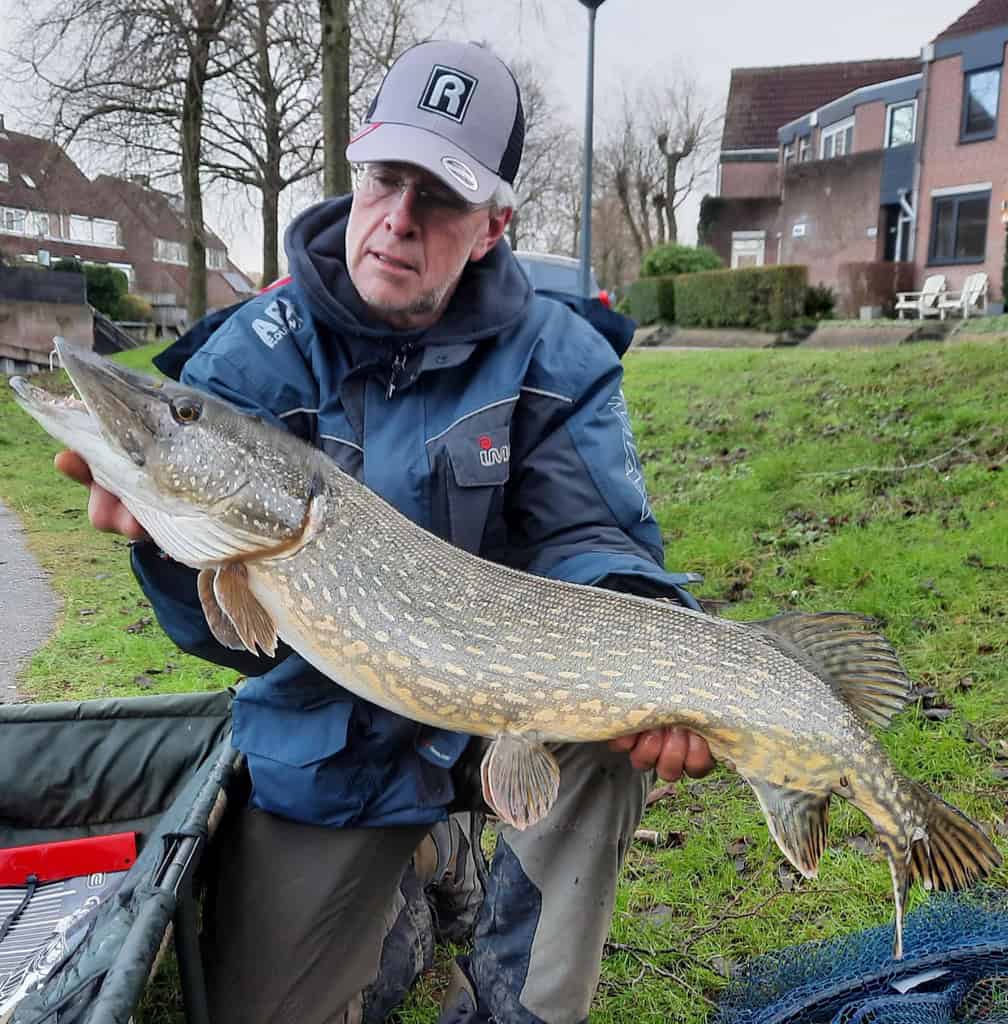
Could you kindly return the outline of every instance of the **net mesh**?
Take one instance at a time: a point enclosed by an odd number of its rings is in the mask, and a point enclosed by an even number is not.
[[[821,942],[813,942],[767,954],[750,962],[723,992],[716,1018],[717,1024],[966,1024],[1008,1024],[1008,892],[984,886],[965,894],[937,894],[906,918],[904,958],[900,961],[891,960],[893,928],[887,925]]]

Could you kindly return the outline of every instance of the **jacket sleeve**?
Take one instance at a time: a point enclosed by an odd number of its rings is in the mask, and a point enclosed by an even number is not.
[[[210,631],[201,607],[196,586],[197,572],[164,556],[152,542],[140,542],[131,546],[131,567],[163,630],[181,650],[247,675],[262,675],[290,654],[290,649],[280,643],[275,659],[232,650],[220,644]],[[273,369],[257,367],[253,378],[243,368],[257,353],[247,327],[248,310],[243,310],[223,324],[204,345],[189,358],[181,372],[180,382],[222,397],[252,415],[260,416],[282,427],[289,423],[277,415],[286,403],[299,404],[294,397],[278,392],[279,387],[288,387],[297,367]],[[255,307],[255,299],[248,306]]]
[[[622,364],[604,340],[582,322],[565,319],[565,339],[546,346],[522,395],[521,412],[512,424],[511,476],[506,501],[510,554],[502,559],[536,574],[653,597],[669,597],[697,610],[699,603],[684,587],[702,578],[695,574],[666,572],[660,528],[652,512],[622,386]]]

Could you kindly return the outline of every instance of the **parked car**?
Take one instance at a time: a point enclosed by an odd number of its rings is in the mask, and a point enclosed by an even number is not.
[[[581,296],[581,262],[572,258],[558,255],[527,251],[516,250],[514,254],[536,292],[546,292],[565,293],[576,296]],[[607,292],[600,288],[593,269],[590,273],[590,297],[598,299],[606,308],[611,308],[610,298]]]
[[[609,294],[600,288],[593,270],[590,276],[590,297],[585,297],[581,292],[580,262],[572,258],[553,254],[516,250],[514,255],[531,284],[535,292],[563,303],[587,320],[610,344],[621,358],[631,343],[637,325],[635,321],[612,309]]]

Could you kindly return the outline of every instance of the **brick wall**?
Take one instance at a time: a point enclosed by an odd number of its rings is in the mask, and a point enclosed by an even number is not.
[[[1001,202],[1008,199],[1008,67],[1003,68],[996,137],[992,139],[964,144],[959,142],[964,80],[961,58],[957,55],[934,61],[930,66],[924,147],[919,193],[918,230],[914,256],[920,279],[932,272],[945,273],[949,290],[959,290],[967,274],[983,270],[989,275],[991,298],[1001,300],[1001,282],[1005,243],[1005,228],[1001,221]],[[928,267],[933,205],[932,190],[988,182],[992,184],[985,263],[937,267]]]
[[[861,152],[881,149],[885,143],[886,104],[882,100],[859,105],[855,112],[854,152]]]
[[[89,306],[61,303],[0,301],[0,366],[7,372],[30,372],[31,368],[48,368],[48,359],[54,335],[60,335],[74,343],[91,350],[93,343],[93,318]]]
[[[774,162],[734,162],[729,161],[721,163],[721,182],[720,195],[724,197],[744,198],[776,196],[778,192],[778,164]]]
[[[838,264],[847,262],[870,261],[878,258],[881,239],[879,208],[882,152],[878,150],[828,160],[802,164],[790,168],[785,178],[784,196],[780,214],[781,246],[781,263],[807,264],[809,284],[825,283],[835,287],[838,277]]]

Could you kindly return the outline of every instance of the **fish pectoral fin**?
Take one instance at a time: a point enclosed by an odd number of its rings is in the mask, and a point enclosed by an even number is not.
[[[523,736],[504,734],[492,741],[481,762],[481,778],[484,798],[504,822],[520,830],[535,824],[547,814],[555,802],[559,790],[560,769],[553,755],[539,742]]]
[[[804,877],[813,878],[817,875],[819,861],[826,845],[828,826],[829,795],[787,788],[758,779],[746,779],[754,791],[767,820],[770,832],[783,854]]]
[[[245,650],[246,646],[228,616],[217,601],[213,584],[217,569],[204,569],[199,572],[197,579],[197,588],[203,612],[211,632],[215,639],[224,646],[233,650]]]
[[[272,617],[262,606],[249,588],[247,570],[241,563],[231,563],[216,570],[213,579],[213,594],[218,605],[222,609],[243,646],[252,654],[258,654],[257,647],[270,657],[275,656],[278,636],[276,624]]]
[[[824,612],[820,613],[786,613],[751,624],[792,644],[821,669],[827,679],[864,722],[885,727],[909,701],[912,685],[896,653],[883,635],[878,632],[872,619],[849,612]]]

